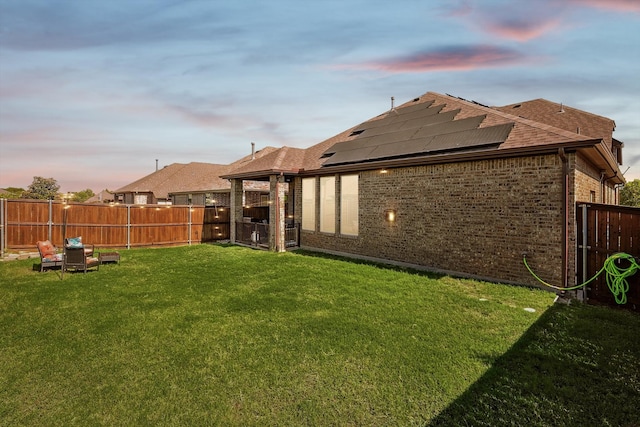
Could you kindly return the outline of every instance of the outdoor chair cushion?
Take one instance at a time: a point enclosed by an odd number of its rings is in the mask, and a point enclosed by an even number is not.
[[[83,248],[82,237],[80,236],[77,237],[67,238],[66,241],[66,246],[70,248]]]
[[[45,262],[51,262],[62,261],[63,259],[63,254],[61,253],[58,253],[54,254],[49,254],[41,259]]]
[[[49,258],[54,257],[57,253],[56,249],[50,241],[46,240],[47,241],[38,241],[37,244],[40,254],[42,258]]]

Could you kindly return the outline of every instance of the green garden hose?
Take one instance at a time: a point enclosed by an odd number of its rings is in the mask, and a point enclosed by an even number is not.
[[[542,284],[551,288],[564,291],[575,290],[585,286],[597,278],[601,273],[606,272],[606,283],[613,295],[617,304],[624,304],[628,301],[626,294],[629,289],[629,285],[627,278],[633,276],[636,272],[640,270],[640,263],[632,256],[625,253],[616,253],[607,258],[604,263],[602,268],[591,278],[585,282],[579,285],[565,288],[552,285],[544,281],[533,272],[526,260],[526,254],[523,258],[523,262],[528,271]],[[629,262],[629,267],[623,268],[615,264],[620,260],[625,260]]]

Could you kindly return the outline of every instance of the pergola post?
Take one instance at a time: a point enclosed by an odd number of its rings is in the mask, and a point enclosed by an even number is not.
[[[230,240],[233,244],[237,242],[237,238],[236,234],[237,230],[237,222],[242,221],[243,215],[243,180],[239,179],[231,179],[230,206]]]
[[[270,225],[269,230],[269,249],[278,252],[285,252],[285,192],[284,175],[270,175],[270,198],[269,221]]]

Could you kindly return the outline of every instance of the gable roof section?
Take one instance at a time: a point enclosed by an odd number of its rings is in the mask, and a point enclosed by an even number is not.
[[[286,174],[294,174],[300,172],[303,164],[305,150],[291,147],[283,147],[272,151],[260,158],[257,158],[237,168],[231,170],[222,177],[227,178],[231,178],[242,177],[247,179],[256,178],[263,178],[270,175],[283,173]]]
[[[226,180],[219,177],[228,170],[229,166],[225,165],[195,162],[187,164],[173,163],[115,191],[115,193],[153,193],[156,198],[168,198],[169,193],[191,191],[200,191],[224,189],[230,188],[230,183]]]
[[[209,191],[229,190],[231,186],[228,180],[221,176],[235,169],[241,168],[279,149],[272,147],[265,147],[228,165],[194,162],[186,164],[174,163],[156,171],[115,191],[114,193],[153,193],[156,198],[163,199],[169,198],[169,194]]]
[[[575,133],[601,139],[610,144],[612,140],[612,133],[615,129],[615,122],[608,118],[549,101],[545,99],[537,99],[499,107],[492,107],[496,110],[518,116],[519,117],[532,120]]]

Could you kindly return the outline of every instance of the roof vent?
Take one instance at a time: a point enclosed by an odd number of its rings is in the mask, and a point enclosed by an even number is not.
[[[518,105],[514,105],[512,108],[514,109],[522,107],[521,106],[521,104],[516,104]]]
[[[559,113],[564,113],[565,111],[563,105],[563,103],[560,103],[560,108]]]
[[[395,97],[391,96],[391,109],[393,112],[394,108],[394,98]]]

